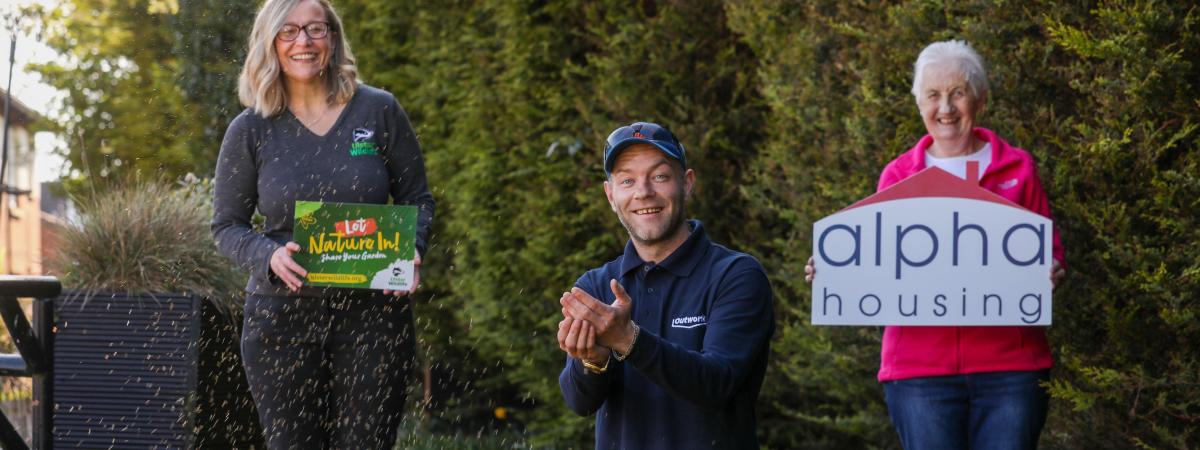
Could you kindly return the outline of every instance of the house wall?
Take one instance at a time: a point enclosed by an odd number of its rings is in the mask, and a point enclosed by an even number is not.
[[[12,195],[5,193],[0,201],[0,274],[37,275],[42,273],[42,242],[40,199],[40,185],[35,182],[35,156],[32,135],[23,124],[10,123],[9,136],[9,162],[4,180],[4,184],[17,189],[31,191],[25,195]]]

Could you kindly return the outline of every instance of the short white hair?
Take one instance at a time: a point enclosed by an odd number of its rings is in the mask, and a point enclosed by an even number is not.
[[[964,41],[956,40],[949,40],[930,44],[921,51],[914,65],[912,92],[915,98],[919,100],[921,96],[921,82],[924,71],[927,67],[944,63],[955,64],[963,75],[973,96],[977,98],[983,98],[988,91],[987,74],[982,57],[968,44]]]

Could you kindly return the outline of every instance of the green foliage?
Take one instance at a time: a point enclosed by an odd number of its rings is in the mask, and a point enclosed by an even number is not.
[[[882,165],[912,145],[924,133],[909,89],[912,63],[923,45],[950,37],[970,41],[987,60],[993,88],[982,124],[1035,154],[1066,245],[1070,276],[1056,296],[1055,325],[1048,330],[1058,363],[1050,390],[1055,399],[1042,444],[1052,448],[1193,448],[1200,442],[1197,373],[1200,362],[1194,343],[1200,337],[1196,251],[1200,242],[1196,210],[1200,177],[1196,151],[1198,122],[1197,11],[1194,6],[1154,2],[1093,6],[1043,2],[907,2],[882,7],[843,2],[746,1],[729,3],[731,24],[760,56],[760,89],[770,107],[767,142],[754,161],[755,178],[742,189],[758,213],[750,226],[763,231],[745,245],[768,264],[780,306],[781,331],[774,348],[776,355],[763,396],[770,425],[764,430],[774,447],[803,448],[896,447],[873,375],[878,363],[879,331],[866,329],[815,328],[808,325],[810,292],[799,272],[812,247],[811,223],[872,192]]]
[[[1048,17],[1045,22],[1049,37],[1069,58],[1058,70],[1069,83],[1075,118],[1063,119],[1057,140],[1065,144],[1053,174],[1052,192],[1073,244],[1075,277],[1063,304],[1072,311],[1052,327],[1051,337],[1061,344],[1060,376],[1051,393],[1069,403],[1074,414],[1058,414],[1056,436],[1084,447],[1194,448],[1200,445],[1200,357],[1195,349],[1200,330],[1196,318],[1200,311],[1200,263],[1195,256],[1200,249],[1200,152],[1200,113],[1200,66],[1200,10],[1193,5],[1147,2],[1098,6],[1085,17]]]
[[[66,0],[54,9],[37,9],[36,14],[44,19],[46,43],[64,57],[64,61],[31,66],[49,84],[65,93],[58,110],[61,121],[56,128],[68,145],[63,151],[78,186],[105,186],[101,181],[123,179],[123,174],[151,174],[173,177],[191,173],[211,175],[225,126],[241,109],[235,96],[236,78],[245,50],[245,34],[253,17],[254,3],[240,0]]]
[[[709,214],[736,200],[741,167],[753,151],[761,116],[753,86],[753,58],[724,25],[723,8],[717,3],[644,4],[629,9],[624,2],[461,2],[439,8],[421,1],[394,7],[413,14],[382,15],[384,1],[341,4],[350,37],[366,78],[396,93],[417,125],[439,205],[439,224],[430,258],[431,283],[437,300],[426,308],[453,308],[439,328],[455,330],[475,359],[464,378],[478,380],[460,399],[481,405],[496,402],[495,396],[516,389],[501,403],[526,430],[533,445],[589,446],[593,418],[577,418],[563,406],[556,379],[564,360],[553,339],[561,315],[556,300],[586,270],[619,255],[625,238],[603,197],[600,149],[605,135],[619,124],[640,120],[661,120],[689,139],[691,167],[727,176],[701,179],[702,196],[694,207],[721,239],[740,221],[737,214]],[[433,346],[428,354],[441,361],[445,349]]]
[[[529,447],[514,433],[484,433],[467,430],[462,430],[444,434],[430,433],[421,427],[419,418],[410,415],[402,422],[394,449],[399,450],[480,450],[503,449],[516,449]]]
[[[1197,274],[1197,133],[1195,10],[1191,6],[1152,2],[1103,6],[998,1],[954,3],[914,1],[882,5],[833,1],[635,2],[406,2],[387,15],[388,2],[363,0],[342,5],[364,74],[397,94],[418,125],[441,210],[429,272],[435,292],[430,326],[457,343],[431,345],[430,357],[467,358],[466,389],[454,393],[457,405],[492,405],[513,387],[521,401],[514,414],[534,445],[587,446],[591,419],[579,420],[562,409],[555,378],[562,360],[551,337],[558,313],[552,299],[580,273],[618,255],[625,238],[601,196],[599,151],[607,131],[635,119],[659,120],[675,129],[687,146],[701,185],[691,213],[709,224],[718,240],[755,254],[767,265],[776,291],[779,328],[760,407],[764,445],[777,448],[898,448],[874,375],[878,365],[879,329],[809,327],[809,291],[800,271],[811,249],[811,223],[873,192],[881,167],[925,134],[909,91],[912,63],[920,49],[932,41],[953,38],[970,40],[988,61],[993,90],[983,123],[1036,156],[1068,247],[1071,277],[1059,291],[1057,317],[1050,331],[1059,363],[1052,389],[1055,399],[1044,441],[1051,448],[1129,447],[1168,448],[1196,446],[1196,354]]]
[[[62,230],[60,253],[50,264],[61,277],[64,287],[80,292],[86,298],[99,291],[141,293],[187,292],[208,298],[227,311],[237,309],[246,277],[217,252],[208,226],[212,215],[210,182],[194,181],[173,187],[161,183],[137,182],[76,199],[79,217]]]
[[[809,291],[801,270],[811,251],[811,223],[873,192],[880,169],[925,133],[909,90],[913,62],[921,47],[954,37],[970,41],[988,62],[992,91],[981,123],[1035,155],[1066,245],[1070,275],[1058,291],[1050,338],[1057,362],[1050,386],[1054,401],[1042,444],[1048,448],[1194,448],[1200,446],[1200,324],[1200,222],[1200,85],[1200,10],[1187,2],[907,1],[885,3],[823,0],[649,1],[337,0],[365,81],[394,92],[417,126],[439,210],[415,310],[427,379],[420,420],[405,437],[411,445],[456,446],[422,433],[496,437],[501,446],[590,447],[593,418],[577,418],[563,407],[556,380],[564,358],[554,342],[558,297],[581,273],[619,255],[626,237],[603,198],[600,149],[609,130],[634,120],[659,120],[680,134],[700,183],[689,212],[706,223],[717,241],[755,255],[768,267],[775,292],[778,327],[759,409],[761,441],[769,448],[899,448],[876,383],[880,329],[809,326]],[[51,21],[51,45],[72,56],[74,67],[42,66],[50,82],[67,90],[68,132],[73,163],[103,174],[134,168],[208,172],[227,116],[237,111],[232,89],[250,16],[248,1],[180,0],[178,11],[147,8],[171,2],[74,0]]]
[[[196,160],[197,166],[188,169],[197,174],[211,175],[225,129],[229,122],[244,109],[237,97],[237,82],[244,58],[249,28],[256,12],[257,1],[233,0],[178,0],[178,11],[168,16],[167,22],[171,32],[171,53],[177,60],[174,82],[184,98],[182,112],[187,118],[189,134],[175,136],[186,146],[188,154]]]

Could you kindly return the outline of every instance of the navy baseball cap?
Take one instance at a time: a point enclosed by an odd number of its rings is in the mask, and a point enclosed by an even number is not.
[[[678,161],[686,171],[686,163],[685,150],[673,133],[666,128],[654,123],[646,122],[635,122],[635,123],[615,129],[607,138],[604,153],[604,169],[606,175],[610,175],[616,160],[622,150],[636,143],[644,143],[652,145],[668,156]]]

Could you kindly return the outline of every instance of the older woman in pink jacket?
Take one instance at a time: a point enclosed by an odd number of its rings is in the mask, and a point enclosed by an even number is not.
[[[1035,449],[1046,417],[1049,396],[1040,384],[1047,379],[1053,359],[1042,327],[946,327],[890,326],[885,328],[878,379],[883,383],[889,414],[906,450],[945,449]],[[1012,146],[989,129],[976,127],[977,119],[985,108],[989,88],[982,59],[966,42],[950,41],[933,43],[923,50],[916,61],[912,92],[928,134],[882,169],[878,185],[880,191],[932,165],[966,179],[967,162],[978,162],[981,174],[980,186],[1043,216],[1050,217],[1050,205],[1037,174],[1035,162],[1025,150]],[[1055,284],[1065,274],[1061,241],[1055,229],[1053,241],[1054,260],[1050,277]],[[815,269],[811,258],[806,268],[806,279],[811,282]]]

